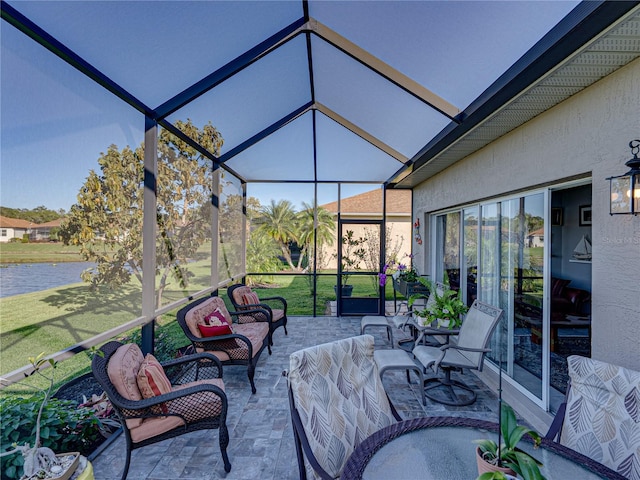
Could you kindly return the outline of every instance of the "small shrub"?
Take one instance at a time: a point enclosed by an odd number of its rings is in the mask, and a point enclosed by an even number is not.
[[[50,448],[58,453],[77,451],[84,455],[91,453],[97,441],[103,438],[99,431],[100,421],[88,408],[77,408],[76,402],[51,398],[45,406],[42,414],[40,435],[42,446]],[[32,397],[8,397],[0,399],[0,423],[2,427],[0,435],[0,451],[4,452],[11,449],[14,444],[23,442],[27,439],[35,439],[36,423],[40,401]],[[20,478],[24,461],[24,456],[16,454],[1,458],[2,462],[1,469],[2,479],[16,479]]]

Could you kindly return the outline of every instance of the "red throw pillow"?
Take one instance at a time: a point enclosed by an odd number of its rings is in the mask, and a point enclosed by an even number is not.
[[[257,294],[253,292],[248,292],[243,295],[243,303],[246,305],[250,304],[251,305],[256,305],[260,303],[260,302],[259,298]]]
[[[172,392],[171,383],[166,375],[162,366],[152,354],[147,354],[139,369],[137,376],[137,383],[143,398],[150,398]],[[153,413],[167,413],[168,410],[165,404],[152,407]]]
[[[212,325],[198,324],[198,328],[203,337],[211,337],[215,336],[233,334],[232,330],[229,324],[225,323],[224,325]]]

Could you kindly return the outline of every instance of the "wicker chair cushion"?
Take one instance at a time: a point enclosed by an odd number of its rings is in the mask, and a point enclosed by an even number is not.
[[[200,392],[200,393],[180,398],[166,403],[168,417],[159,417],[147,418],[138,426],[130,429],[132,441],[136,443],[161,434],[180,426],[213,416],[219,415],[222,410],[222,403],[220,397],[212,392]],[[186,384],[174,386],[173,391],[181,390],[202,383],[209,383],[217,386],[224,391],[224,384],[222,379],[209,379],[196,382],[191,382]]]
[[[147,354],[139,369],[137,376],[137,382],[140,392],[144,398],[150,398],[171,392],[172,388],[170,380],[167,377],[162,366],[152,354]],[[152,408],[153,412],[158,414],[167,412],[167,408],[165,404],[161,404]]]
[[[244,301],[244,295],[253,293],[250,287],[246,286],[239,286],[233,290],[232,294],[234,302],[238,305],[242,305],[246,303],[248,303]],[[258,302],[255,303],[259,303],[259,300]]]
[[[334,478],[338,478],[347,459],[357,445],[377,430],[396,422],[380,379],[377,367],[373,359],[374,341],[372,335],[362,335],[294,352],[290,357],[289,379],[295,403],[312,450],[320,465]],[[305,456],[305,464],[308,477],[313,479],[316,475]]]
[[[142,352],[137,344],[124,344],[117,349],[110,358],[107,368],[108,375],[111,382],[121,396],[129,400],[138,401],[144,399],[137,384],[137,374],[144,359]],[[142,423],[142,419],[127,419],[126,422],[129,429],[138,426]]]
[[[206,352],[214,354],[220,361],[227,361],[231,359],[238,360],[246,360],[249,358],[247,346],[245,342],[232,339],[218,341]],[[265,337],[267,337],[269,332],[269,324],[265,322],[255,322],[251,323],[238,324],[234,325],[234,333],[242,335],[248,338],[252,345],[252,353],[254,357],[260,350],[263,344]],[[200,352],[205,351],[204,348],[196,347],[196,351]],[[214,350],[217,345],[225,350]]]
[[[187,325],[190,331],[195,337],[202,338],[203,336],[198,327],[198,325],[206,325],[207,323],[206,318],[212,314],[218,309],[223,313],[224,317],[230,325],[232,324],[232,320],[222,298],[218,297],[212,297],[206,301],[203,302],[192,309],[186,314],[185,319]]]
[[[571,383],[561,435],[560,443],[589,457],[607,466],[632,480],[640,480],[640,372],[580,356],[568,356],[568,364]]]
[[[256,305],[260,303],[260,300],[257,294],[251,291],[245,293],[242,297],[243,301],[242,303],[245,305]]]
[[[252,288],[245,286],[234,289],[232,294],[235,302],[239,305],[251,304],[255,305],[260,303],[260,300],[257,294],[250,289]],[[272,316],[271,321],[274,322],[280,320],[284,317],[284,309],[272,309]],[[242,323],[247,317],[241,315],[240,322]]]
[[[272,321],[274,322],[284,318],[284,310],[280,309],[272,309]]]

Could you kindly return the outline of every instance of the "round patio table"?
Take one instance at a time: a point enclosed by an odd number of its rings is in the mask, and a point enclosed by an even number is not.
[[[399,422],[379,430],[363,441],[350,456],[342,472],[341,480],[386,480],[390,479],[443,480],[469,480],[478,477],[474,439],[491,438],[497,441],[498,424],[481,420],[456,417],[422,417]],[[541,470],[548,480],[557,479],[614,479],[625,480],[620,474],[584,456],[557,443],[544,439],[540,448],[534,450],[532,442],[526,436],[519,446],[543,463]]]

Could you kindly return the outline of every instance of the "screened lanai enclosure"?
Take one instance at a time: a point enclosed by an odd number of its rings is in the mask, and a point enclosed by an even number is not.
[[[83,277],[51,286],[43,293],[31,293],[37,311],[25,319],[22,295],[2,297],[3,373],[16,380],[26,359],[6,356],[7,349],[28,341],[30,351],[53,353],[62,358],[142,325],[144,348],[153,349],[155,319],[168,317],[194,297],[221,292],[238,281],[275,289],[292,287],[291,314],[309,316],[381,313],[392,286],[381,286],[378,275],[386,264],[409,263],[422,252],[419,223],[413,216],[409,175],[428,160],[430,149],[461,127],[472,129],[484,101],[541,53],[530,49],[542,39],[551,44],[596,10],[600,2],[527,2],[123,1],[2,1],[2,207],[32,209],[41,206],[61,212],[63,219],[47,237],[84,254]],[[62,263],[41,274],[42,279],[61,277]],[[349,297],[337,286],[354,284]],[[448,165],[433,163],[431,175]],[[27,237],[37,228],[25,226]]]

